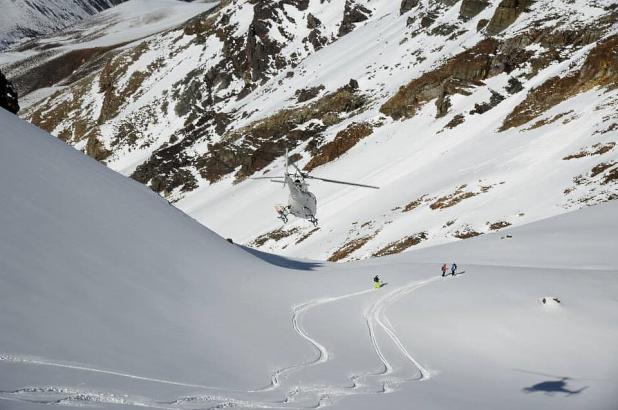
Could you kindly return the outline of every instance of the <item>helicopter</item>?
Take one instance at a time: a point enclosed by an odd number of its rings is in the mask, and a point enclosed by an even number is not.
[[[265,177],[254,177],[250,179],[267,179],[273,182],[282,184],[289,189],[288,205],[276,205],[275,208],[279,219],[286,223],[288,222],[288,216],[291,215],[310,221],[314,226],[318,226],[317,213],[317,200],[314,194],[309,191],[307,180],[318,180],[324,182],[374,189],[379,189],[379,187],[331,179],[316,177],[300,170],[295,163],[290,163],[295,170],[294,173],[289,173],[288,168],[289,162],[287,149],[285,157],[285,171],[283,176]]]

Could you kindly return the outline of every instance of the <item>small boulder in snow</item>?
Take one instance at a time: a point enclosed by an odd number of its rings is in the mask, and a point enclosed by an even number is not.
[[[552,297],[546,296],[541,299],[541,303],[545,305],[558,305],[562,302],[556,297]]]

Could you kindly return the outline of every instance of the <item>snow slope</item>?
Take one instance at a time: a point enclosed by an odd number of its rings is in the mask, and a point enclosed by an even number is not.
[[[142,407],[171,409],[222,408],[311,408],[324,405],[340,409],[388,408],[467,409],[489,408],[614,409],[616,402],[615,380],[618,375],[618,264],[612,257],[618,247],[615,233],[618,204],[614,201],[552,219],[456,244],[417,250],[403,255],[344,264],[317,263],[264,254],[228,243],[144,187],[109,170],[42,131],[0,109],[0,186],[5,193],[0,203],[0,409],[38,409],[50,404],[118,409]],[[437,275],[440,264],[459,257],[459,275],[443,279]],[[371,289],[371,276],[381,274],[386,285],[378,290]],[[544,306],[541,297],[559,297],[561,305]]]
[[[544,84],[575,73],[598,46],[618,35],[618,11],[607,0],[536,1],[502,32],[491,36],[478,25],[498,14],[502,1],[479,2],[487,7],[471,19],[460,16],[463,1],[437,0],[422,2],[401,15],[401,1],[388,0],[263,2],[232,0],[176,28],[133,43],[46,91],[27,100],[22,116],[125,175],[131,175],[222,236],[267,252],[323,260],[355,260],[409,249],[446,243],[499,229],[529,223],[618,197],[618,89],[602,86],[560,93],[563,99],[524,124],[501,130],[514,109]],[[284,227],[276,217],[274,205],[287,202],[287,192],[266,181],[252,181],[244,176],[280,175],[283,171],[283,154],[287,148],[302,169],[355,124],[371,126],[371,134],[351,143],[351,149],[313,169],[314,175],[381,186],[380,192],[313,182],[310,187],[318,199],[319,231],[305,220],[293,219]],[[409,119],[386,116],[380,109],[410,83],[422,78],[433,94]],[[327,107],[327,114],[312,117],[312,107],[349,84],[352,78],[359,84],[354,95],[365,102],[355,110]],[[43,39],[41,48],[57,43],[60,49],[108,44],[105,36]],[[344,37],[338,34],[350,4],[366,7],[369,15]],[[601,69],[615,66],[615,49],[606,49],[606,61],[590,71],[617,81],[617,73]],[[448,87],[431,81],[452,58],[458,58],[455,71],[446,77]],[[299,101],[300,90],[317,92],[313,100]],[[479,62],[465,53],[482,43]],[[97,34],[100,14],[83,30]],[[300,113],[294,122],[285,117],[286,110]],[[130,8],[134,0],[107,13]],[[419,243],[407,247],[406,240],[417,237]],[[19,78],[18,87],[36,77]],[[485,50],[491,41],[501,46]],[[15,74],[22,65],[7,68]]]
[[[113,8],[106,10],[75,25],[63,32],[55,33],[40,40],[39,45],[44,46],[50,44],[63,44],[65,50],[104,47],[135,41],[177,26],[194,16],[208,10],[214,6],[214,2],[206,3],[201,2],[189,3],[177,0],[129,0]]]
[[[43,34],[48,34],[66,27],[74,22],[84,19],[105,9],[112,7],[121,1],[114,0],[9,0],[2,0],[0,4],[2,11],[0,18],[0,50],[4,49],[12,43],[26,38],[39,36]]]
[[[217,2],[195,2],[189,3],[178,0],[129,0],[114,7],[84,18],[65,28],[34,39],[0,53],[0,66],[8,78],[14,79],[19,90],[22,109],[63,89],[63,80],[69,78],[69,82],[84,75],[82,71],[88,73],[109,55],[134,46],[141,40],[176,27],[190,19],[213,8]],[[66,65],[70,70],[60,68]]]

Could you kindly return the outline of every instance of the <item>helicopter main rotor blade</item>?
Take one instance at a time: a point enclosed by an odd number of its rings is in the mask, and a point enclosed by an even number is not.
[[[305,175],[305,178],[318,180],[331,183],[341,184],[355,186],[368,188],[375,189],[380,189],[379,187],[375,186],[349,182],[330,179],[316,177],[309,175]]]
[[[270,177],[251,177],[250,179],[258,180],[259,179],[269,179],[269,180],[281,178],[281,179],[285,179],[284,178],[283,176],[274,176]]]
[[[305,177],[306,175],[306,173],[304,173],[300,170],[296,164],[297,163],[291,163],[291,164],[297,171],[301,176]]]

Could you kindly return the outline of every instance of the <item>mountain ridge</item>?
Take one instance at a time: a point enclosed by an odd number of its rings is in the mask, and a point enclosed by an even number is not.
[[[618,12],[611,2],[587,0],[574,2],[452,1],[413,2],[284,0],[267,3],[241,0],[224,2],[178,28],[112,53],[103,66],[32,106],[23,114],[27,119],[120,172],[142,182],[223,235],[268,250],[296,256],[342,260],[388,254],[474,236],[515,224],[526,223],[571,209],[616,198],[615,166],[616,162],[615,72],[611,67],[615,54]],[[280,228],[270,211],[274,195],[284,200],[286,194],[248,180],[248,176],[280,173],[282,157],[287,148],[300,167],[324,175],[383,185],[382,195],[346,190],[349,200],[327,187],[316,186],[319,218],[329,230],[314,230],[298,220]],[[578,84],[564,86],[551,104],[544,91],[578,76]],[[545,188],[525,195],[525,181],[532,176]],[[559,138],[561,128],[568,130],[569,138]],[[419,156],[420,151],[435,158],[433,162]],[[223,215],[218,209],[234,210],[231,216]],[[398,186],[413,187],[407,192],[396,190]],[[579,159],[565,160],[583,151]],[[517,203],[508,199],[521,194]],[[451,158],[445,165],[439,157]]]

